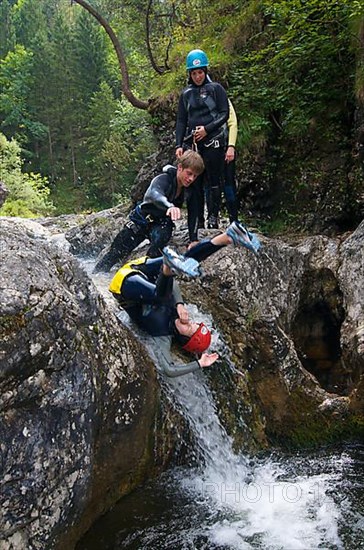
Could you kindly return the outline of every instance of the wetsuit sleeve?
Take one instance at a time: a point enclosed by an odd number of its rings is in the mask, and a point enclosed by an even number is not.
[[[236,142],[237,138],[238,128],[237,118],[235,110],[230,100],[228,100],[229,104],[229,116],[227,124],[228,126],[228,146],[232,146],[235,147]]]
[[[188,117],[183,98],[183,92],[180,96],[177,114],[176,129],[176,148],[183,146],[183,142],[186,132],[187,125],[187,121]]]
[[[218,128],[219,128],[228,120],[229,114],[229,107],[227,95],[223,87],[218,83],[214,83],[215,93],[216,110],[220,115],[204,127],[208,135],[209,134]]]
[[[162,367],[165,374],[170,377],[176,377],[194,372],[200,369],[200,365],[197,361],[193,361],[189,363],[185,364],[175,364],[171,359],[170,363],[166,362]]]
[[[136,274],[131,275],[124,280],[122,288],[122,293],[123,299],[129,302],[148,304],[153,304],[162,302],[165,298],[166,291],[164,294],[158,292],[158,286],[150,282],[144,277],[136,273]]]
[[[176,304],[183,304],[184,302],[178,283],[174,278],[173,281],[173,288],[172,293],[175,305]]]
[[[197,360],[195,360],[186,364],[179,364],[174,362],[171,356],[170,349],[171,341],[170,337],[163,336],[161,337],[154,337],[155,345],[153,349],[155,355],[158,363],[157,368],[169,377],[176,377],[190,373],[198,370],[201,368]]]
[[[144,196],[142,206],[145,204],[152,204],[163,211],[165,213],[169,208],[175,205],[169,201],[167,197],[170,185],[169,175],[165,174],[160,174],[153,179]]]

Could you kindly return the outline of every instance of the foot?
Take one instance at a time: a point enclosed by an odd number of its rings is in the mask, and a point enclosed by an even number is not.
[[[192,278],[201,276],[201,272],[199,264],[195,259],[191,258],[187,258],[183,255],[179,254],[170,247],[165,247],[163,250],[163,258],[164,264],[168,266],[174,274],[183,274],[188,276]]]
[[[258,238],[255,234],[250,232],[246,229],[244,225],[237,221],[235,221],[226,229],[226,234],[232,239],[235,246],[243,246],[249,249],[255,254],[260,250],[261,244]]]
[[[208,217],[208,221],[207,226],[209,229],[218,229],[219,225],[218,222],[218,218],[215,216],[212,215]]]

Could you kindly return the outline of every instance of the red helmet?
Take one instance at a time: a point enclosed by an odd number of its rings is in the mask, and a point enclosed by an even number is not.
[[[203,353],[209,346],[211,342],[211,333],[209,329],[202,323],[200,323],[198,328],[188,341],[183,347],[183,349],[189,352],[194,353]]]

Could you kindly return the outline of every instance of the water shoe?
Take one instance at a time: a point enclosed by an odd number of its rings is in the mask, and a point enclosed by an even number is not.
[[[202,273],[200,267],[199,262],[193,258],[187,258],[183,255],[179,254],[174,250],[170,247],[166,246],[163,250],[163,254],[164,264],[168,266],[174,274],[183,274],[189,277],[193,278],[201,276]]]
[[[250,232],[246,229],[244,225],[237,221],[235,221],[227,228],[226,232],[229,237],[231,237],[235,246],[243,246],[250,250],[255,254],[257,254],[261,246],[261,244],[258,238],[255,234]]]

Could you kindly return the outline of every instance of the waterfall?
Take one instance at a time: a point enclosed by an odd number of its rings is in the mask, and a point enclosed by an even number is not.
[[[342,547],[338,534],[337,524],[339,510],[329,492],[332,476],[319,473],[314,475],[298,476],[272,459],[256,460],[234,453],[231,440],[220,423],[211,393],[207,386],[202,373],[197,373],[166,381],[171,394],[182,409],[190,424],[205,462],[198,468],[178,472],[177,479],[183,489],[189,493],[192,500],[197,498],[207,506],[213,508],[219,519],[211,524],[201,525],[201,529],[212,543],[230,548],[259,548],[299,550],[333,547],[338,549]]]

